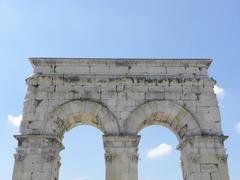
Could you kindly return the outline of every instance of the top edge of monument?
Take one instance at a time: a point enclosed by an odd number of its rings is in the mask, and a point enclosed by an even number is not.
[[[208,58],[61,58],[35,57],[28,58],[34,67],[37,66],[50,66],[54,65],[61,66],[85,65],[83,64],[92,65],[104,64],[108,65],[113,64],[121,66],[125,66],[137,64],[148,64],[164,66],[205,66],[210,67],[208,66],[212,63],[212,59]]]

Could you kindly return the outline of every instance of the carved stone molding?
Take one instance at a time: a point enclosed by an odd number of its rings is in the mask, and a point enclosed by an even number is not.
[[[111,163],[115,157],[116,155],[110,153],[106,153],[105,156],[105,160],[106,162],[110,162]]]
[[[29,141],[27,137],[25,136],[17,135],[13,136],[17,139],[18,143],[18,147],[27,146],[29,143]]]
[[[104,146],[106,148],[110,147],[114,147],[119,148],[119,147],[130,148],[137,148],[138,145],[140,140],[140,136],[103,136]]]
[[[186,135],[188,131],[188,126],[186,125],[183,127],[182,128],[178,133],[181,139],[186,136]]]
[[[218,165],[214,163],[205,163],[200,165],[201,171],[202,172],[217,172],[218,170]]]
[[[26,157],[26,153],[24,152],[16,152],[18,153],[14,154],[14,157],[16,162],[23,162]]]
[[[53,155],[47,155],[46,160],[48,162],[52,162],[57,158]]]
[[[57,158],[58,157],[54,154],[43,154],[43,158],[45,162],[52,162],[56,160]]]
[[[18,141],[18,147],[29,148],[55,148],[61,150],[64,148],[64,147],[59,139],[58,140],[55,136],[43,135],[36,135],[30,134],[28,135],[16,135],[15,137]]]
[[[177,145],[177,149],[181,151],[187,144],[190,144],[192,146],[194,142],[194,137],[196,137],[192,135],[190,136],[185,135],[181,141],[180,142],[178,146]]]
[[[181,151],[184,147],[188,144],[192,146],[196,144],[197,145],[201,144],[202,143],[219,143],[223,144],[224,142],[228,137],[228,136],[221,135],[207,134],[200,134],[202,135],[197,134],[195,135],[188,135],[184,136],[184,138],[182,139],[177,147],[177,149]]]
[[[201,155],[200,154],[196,154],[192,153],[187,156],[190,161],[194,163],[199,163],[199,161],[201,157]]]
[[[222,163],[227,163],[227,161],[228,155],[222,154],[218,154],[217,156],[218,160]]]
[[[129,155],[129,159],[134,162],[138,162],[139,158],[139,155],[137,154],[132,154],[134,155]]]
[[[54,118],[57,119],[53,122],[59,127],[60,127],[64,125],[64,120],[58,117]]]

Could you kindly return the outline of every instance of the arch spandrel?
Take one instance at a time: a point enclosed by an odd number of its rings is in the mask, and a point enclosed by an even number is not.
[[[166,127],[172,130],[180,141],[184,136],[189,135],[200,135],[201,131],[200,127],[198,123],[193,117],[186,109],[179,105],[171,102],[169,101],[155,100],[153,101],[147,102],[137,107],[130,115],[127,120],[127,133],[130,134],[138,134],[139,131],[145,127],[153,125],[161,125]]]
[[[44,124],[43,133],[56,135],[61,139],[64,134],[64,132],[69,130],[79,125],[91,125],[97,128],[105,134],[108,135],[119,135],[119,129],[117,121],[113,113],[104,105],[99,103],[92,100],[74,100],[65,103],[59,106],[49,114],[46,124]]]

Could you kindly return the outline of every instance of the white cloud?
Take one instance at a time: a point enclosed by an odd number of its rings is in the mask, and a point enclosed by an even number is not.
[[[73,179],[75,180],[89,180],[89,177],[85,176],[80,177]]]
[[[236,129],[238,134],[239,133],[240,135],[240,122],[236,124]]]
[[[225,94],[225,90],[223,88],[216,85],[214,85],[214,93],[216,94],[218,99],[220,100],[224,98]]]
[[[172,146],[168,144],[164,143],[162,144],[161,144],[158,146],[149,150],[147,153],[147,158],[152,159],[162,156],[164,156],[170,154],[172,149]]]
[[[9,122],[15,126],[19,126],[22,120],[22,114],[21,114],[17,116],[9,115],[8,114],[8,118],[7,116]]]

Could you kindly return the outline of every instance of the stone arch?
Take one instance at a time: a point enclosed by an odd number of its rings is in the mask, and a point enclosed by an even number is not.
[[[170,128],[180,141],[178,148],[181,152],[181,163],[184,180],[229,180],[227,164],[227,157],[223,142],[227,138],[222,135],[220,114],[213,88],[215,81],[208,77],[208,70],[211,60],[201,59],[190,60],[182,59],[178,60],[156,59],[109,59],[31,58],[31,63],[34,69],[33,75],[27,79],[28,90],[24,106],[23,118],[20,135],[15,136],[19,142],[16,150],[13,180],[36,180],[40,178],[46,180],[57,180],[60,163],[60,152],[63,148],[62,141],[64,132],[78,125],[84,124],[94,126],[104,133],[103,140],[105,152],[106,174],[106,180],[138,180],[138,144],[140,140],[139,131],[147,126],[158,124]],[[176,103],[183,100],[191,102],[191,106],[198,110],[192,114],[185,108]]]
[[[175,103],[168,101],[156,100],[152,100],[154,101],[147,102],[137,107],[129,116],[126,122],[127,124],[127,133],[130,134],[135,135],[133,134],[138,134],[139,131],[145,127],[158,124],[166,127],[172,130],[179,140],[183,139],[186,135],[200,135],[201,133],[200,127],[198,123],[193,117],[190,112],[181,106]]]
[[[47,121],[44,126],[43,130],[45,134],[46,133],[54,135],[61,139],[62,139],[65,131],[68,131],[74,127],[80,125],[91,125],[95,127],[101,131],[106,135],[115,135],[119,134],[119,127],[116,119],[114,115],[104,104],[97,102],[93,100],[74,100],[65,103],[59,106],[48,115]]]

